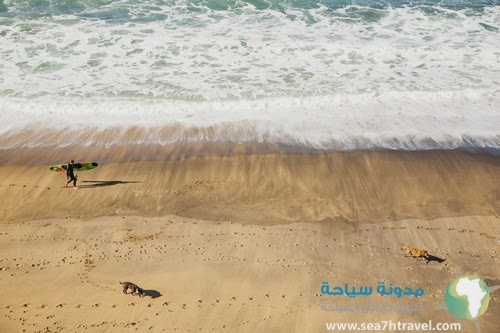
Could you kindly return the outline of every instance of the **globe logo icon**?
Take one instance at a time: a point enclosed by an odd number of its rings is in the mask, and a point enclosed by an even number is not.
[[[469,319],[474,320],[486,312],[489,302],[489,289],[485,281],[481,277],[473,275],[468,275],[466,276],[462,276],[452,281],[447,287],[445,291],[445,303],[448,310],[452,315],[462,319]]]

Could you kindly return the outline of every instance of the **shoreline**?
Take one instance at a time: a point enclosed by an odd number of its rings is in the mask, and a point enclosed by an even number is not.
[[[467,147],[448,149],[436,149],[414,150],[394,149],[383,147],[376,147],[368,149],[357,149],[345,150],[315,148],[279,143],[248,142],[244,143],[212,142],[182,143],[178,142],[170,144],[136,144],[120,145],[114,144],[109,146],[99,145],[94,147],[70,145],[66,147],[55,146],[29,147],[20,147],[5,149],[0,149],[0,165],[52,165],[65,163],[69,156],[80,156],[79,160],[104,162],[109,163],[120,163],[144,161],[156,161],[177,160],[191,158],[224,157],[259,154],[308,154],[313,155],[336,154],[367,154],[371,153],[388,154],[433,154],[437,153],[450,154],[462,154],[474,156],[484,155],[496,158],[500,157],[500,149],[488,147]]]

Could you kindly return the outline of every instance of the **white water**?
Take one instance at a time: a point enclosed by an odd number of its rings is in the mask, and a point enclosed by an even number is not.
[[[165,19],[121,22],[71,15],[0,18],[0,149],[49,145],[36,134],[49,130],[87,131],[88,135],[62,139],[52,138],[50,145],[99,145],[211,141],[284,143],[309,148],[342,150],[383,148],[416,150],[423,149],[480,148],[500,150],[500,32],[500,6],[485,7],[483,12],[475,14],[441,7],[408,7],[369,9],[378,19],[354,19],[346,12],[363,8],[351,6],[333,11],[321,7],[310,9],[288,8],[283,12],[257,9],[247,4],[234,10],[214,11],[203,7],[196,10],[183,8],[183,0],[176,7],[160,6],[154,10],[137,13],[131,8],[132,16],[163,13]],[[100,130],[118,128],[124,133],[102,141]],[[130,127],[149,128],[148,132],[131,138],[124,134]],[[15,135],[28,130],[31,136]]]
[[[99,20],[85,20],[69,15],[31,19],[3,19],[0,28],[2,34],[0,46],[0,95],[31,97],[46,93],[69,96],[112,96],[119,95],[204,100],[235,98],[240,99],[270,97],[376,93],[396,91],[446,91],[500,87],[500,33],[486,30],[481,24],[500,28],[500,6],[487,8],[483,15],[465,15],[464,11],[440,10],[438,14],[427,15],[420,7],[389,9],[380,12],[380,19],[375,22],[366,22],[328,15],[323,7],[302,11],[290,8],[287,15],[274,11],[259,11],[247,6],[237,12],[184,12],[177,8],[162,8],[170,19],[158,22],[113,24]],[[290,20],[292,14],[299,18]]]
[[[64,142],[51,142],[51,145],[96,145],[191,142],[256,142],[279,143],[310,148],[341,150],[383,148],[408,150],[466,148],[500,148],[500,93],[469,91],[470,92],[426,93],[390,93],[378,95],[349,95],[300,98],[271,98],[259,100],[215,101],[198,102],[115,98],[102,99],[82,98],[54,98],[42,97],[27,101],[21,98],[3,98],[5,111],[0,114],[1,129],[0,136],[9,136],[9,140],[0,141],[0,148],[33,147],[48,145],[45,141],[33,141],[29,138],[12,135],[25,129],[41,132],[46,130],[87,131],[86,140],[82,142],[81,136],[75,136],[74,140],[65,138]],[[100,141],[100,129],[121,128],[123,135],[117,135],[104,142]],[[130,127],[149,128],[147,132],[131,138],[124,134]],[[183,132],[191,127],[198,131]]]

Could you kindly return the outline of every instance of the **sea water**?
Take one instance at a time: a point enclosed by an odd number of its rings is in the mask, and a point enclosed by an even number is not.
[[[192,142],[263,142],[326,150],[385,149],[417,150],[462,148],[496,151],[500,150],[500,0],[478,1],[453,0],[435,1],[386,0],[382,1],[321,0],[0,0],[0,149],[49,145],[95,145]],[[39,132],[83,131],[88,135],[43,138]],[[142,128],[141,135],[119,136],[130,128]],[[114,128],[114,137],[103,139],[99,132]]]

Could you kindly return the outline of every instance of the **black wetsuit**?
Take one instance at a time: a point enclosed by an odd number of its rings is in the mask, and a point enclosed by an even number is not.
[[[74,174],[74,165],[73,163],[69,163],[67,166],[67,168],[66,173],[69,180],[68,180],[67,184],[69,184],[72,180],[73,182],[73,186],[76,187],[76,183],[77,179]]]

